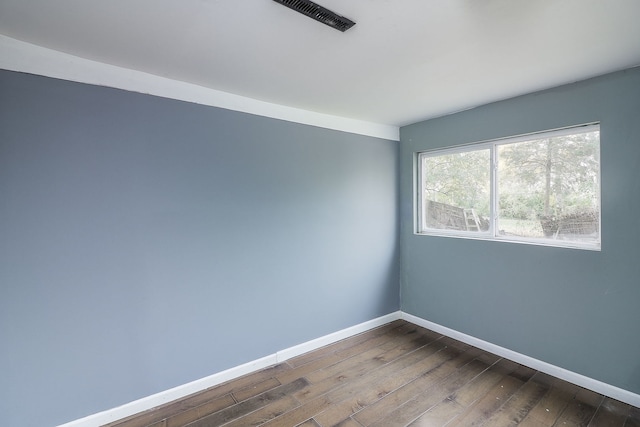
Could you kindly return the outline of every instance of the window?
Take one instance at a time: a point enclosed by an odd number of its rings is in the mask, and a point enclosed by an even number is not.
[[[600,250],[600,186],[599,125],[595,124],[481,143],[444,150],[424,152],[417,155],[418,166],[417,233],[424,234],[487,239]]]

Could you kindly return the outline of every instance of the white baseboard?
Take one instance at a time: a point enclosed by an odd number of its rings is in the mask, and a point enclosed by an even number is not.
[[[339,331],[301,344],[278,352],[277,351],[276,356],[278,363],[325,346],[338,341],[358,334],[383,325],[393,321],[401,319],[402,312],[398,311]]]
[[[277,352],[259,359],[244,364],[180,386],[95,414],[58,426],[59,427],[95,427],[127,417],[217,385],[222,383],[276,364],[305,353],[339,341],[399,319],[421,326],[460,341],[561,379],[640,408],[640,395],[631,392],[547,363],[460,332],[401,311],[398,311],[327,335]]]
[[[276,364],[276,353],[268,356],[246,363],[195,381],[172,388],[125,404],[120,406],[60,425],[57,427],[96,427],[125,418],[198,392],[222,383],[270,366]]]
[[[465,343],[505,358],[566,381],[620,401],[624,402],[636,407],[640,407],[640,395],[582,375],[548,363],[471,336],[421,318],[401,311],[401,319],[405,320],[416,325],[429,329]]]
[[[401,318],[401,311],[389,314],[295,346],[285,349],[264,357],[212,375],[117,407],[63,424],[57,427],[97,427],[153,408],[158,406],[187,396],[250,373],[260,370],[302,354],[369,330]]]

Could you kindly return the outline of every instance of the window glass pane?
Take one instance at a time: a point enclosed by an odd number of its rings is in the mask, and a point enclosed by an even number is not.
[[[507,237],[512,236],[539,239],[550,239],[592,243],[599,242],[599,175],[599,131],[590,131],[577,134],[545,137],[528,141],[498,145],[497,193],[498,201],[497,235]]]
[[[421,172],[422,176],[421,197],[422,206],[421,229],[440,229],[476,232],[489,230],[490,204],[490,157],[491,150],[486,149],[432,156],[421,155]]]

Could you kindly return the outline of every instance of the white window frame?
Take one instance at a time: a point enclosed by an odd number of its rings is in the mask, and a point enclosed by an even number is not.
[[[597,188],[598,202],[598,237],[597,241],[582,242],[578,241],[544,238],[529,238],[525,237],[500,235],[496,230],[498,206],[497,187],[497,164],[496,159],[498,147],[503,145],[545,138],[600,131],[600,122],[587,124],[490,140],[441,149],[428,150],[414,153],[414,209],[415,215],[414,234],[422,236],[435,236],[517,243],[535,245],[601,251],[602,228],[601,213],[601,185]],[[439,156],[458,153],[483,150],[490,149],[490,216],[489,227],[487,231],[471,231],[427,228],[424,224],[423,188],[424,182],[422,175],[422,158]],[[598,164],[598,183],[601,183],[601,162]]]

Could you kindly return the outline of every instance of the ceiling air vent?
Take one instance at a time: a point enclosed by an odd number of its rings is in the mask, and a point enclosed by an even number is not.
[[[339,15],[309,0],[273,0],[315,20],[343,32],[352,27],[356,23],[346,18]]]

